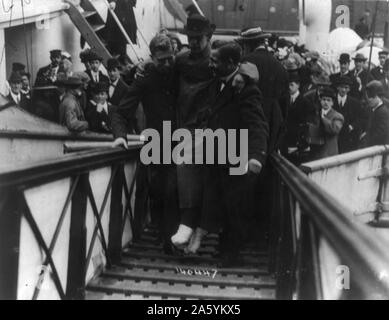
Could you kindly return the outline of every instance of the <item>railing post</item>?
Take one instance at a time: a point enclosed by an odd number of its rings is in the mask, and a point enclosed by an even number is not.
[[[87,233],[86,226],[87,198],[87,190],[88,174],[84,174],[80,178],[72,199],[70,229],[69,252],[68,267],[67,286],[66,295],[67,299],[74,299],[79,300],[85,298],[85,270],[86,248],[86,237]]]
[[[0,250],[1,254],[0,263],[0,300],[17,300],[17,290],[19,266],[19,240],[20,236],[21,214],[18,209],[19,201],[14,201],[17,191],[11,191],[5,192],[1,190],[2,195],[0,199]]]
[[[109,232],[108,243],[108,252],[111,262],[115,264],[120,261],[122,248],[122,234],[121,230],[122,226],[122,217],[123,207],[122,203],[123,193],[123,188],[125,176],[124,169],[124,165],[118,165],[119,167],[116,175],[113,181],[112,186],[111,194],[110,213]]]

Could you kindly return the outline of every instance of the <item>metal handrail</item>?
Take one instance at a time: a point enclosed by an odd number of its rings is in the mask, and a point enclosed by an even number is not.
[[[331,245],[344,262],[353,272],[354,277],[359,289],[366,294],[366,296],[380,299],[389,298],[389,278],[387,275],[389,272],[389,255],[387,251],[389,244],[386,240],[380,237],[370,229],[363,225],[350,220],[351,213],[350,210],[340,203],[319,186],[312,182],[306,175],[284,158],[277,154],[273,154],[271,158],[273,166],[279,175],[289,191],[295,198],[300,205],[304,214],[314,226],[318,233],[326,239]]]

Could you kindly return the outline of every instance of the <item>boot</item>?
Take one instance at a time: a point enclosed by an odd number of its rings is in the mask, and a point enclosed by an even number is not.
[[[188,243],[193,233],[193,229],[185,225],[181,224],[180,225],[176,234],[171,237],[171,241],[174,246],[181,247]]]

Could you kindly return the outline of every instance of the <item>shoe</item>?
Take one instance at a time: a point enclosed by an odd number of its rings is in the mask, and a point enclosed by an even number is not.
[[[196,228],[196,229],[187,248],[185,250],[186,253],[189,253],[196,254],[199,249],[200,248],[202,239],[209,233],[205,230],[201,228]]]
[[[189,241],[193,233],[193,229],[189,227],[182,224],[181,224],[176,234],[171,237],[171,241],[173,245],[179,248],[185,246]]]

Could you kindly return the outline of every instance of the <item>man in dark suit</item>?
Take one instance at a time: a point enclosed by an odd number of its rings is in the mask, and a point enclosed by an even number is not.
[[[369,119],[365,136],[363,137],[362,147],[369,147],[379,145],[385,145],[389,144],[389,106],[384,103],[380,96],[382,95],[383,87],[381,82],[375,80],[369,83],[366,88],[366,91],[368,106],[370,110]]]
[[[51,51],[50,52],[50,57],[51,63],[48,65],[38,70],[38,71],[35,84],[36,86],[53,85],[57,79],[57,75],[59,70],[60,63],[62,60],[62,51],[60,50],[53,50]]]
[[[157,35],[150,43],[151,61],[146,61],[143,74],[136,77],[128,89],[117,110],[113,113],[111,125],[116,140],[113,146],[123,146],[127,149],[126,134],[134,131],[135,113],[141,101],[146,117],[146,127],[155,130],[163,137],[163,121],[170,122],[173,131],[175,127],[175,110],[176,94],[174,88],[174,56],[170,40],[167,36]],[[150,179],[146,185],[140,177],[137,181],[137,199],[144,198],[146,194],[150,193],[152,218],[159,224],[160,232],[163,236],[165,253],[173,253],[170,238],[177,229],[179,221],[179,215],[177,203],[176,176],[175,165],[153,164],[148,167]],[[142,173],[147,173],[146,168],[142,167]]]
[[[346,53],[342,53],[340,56],[339,60],[340,66],[340,72],[337,73],[330,76],[330,80],[332,84],[334,90],[336,90],[336,84],[341,76],[346,76],[350,78],[352,82],[350,93],[350,95],[356,98],[360,98],[359,84],[353,74],[350,70],[350,55]]]
[[[343,76],[338,79],[338,83],[336,84],[337,90],[337,96],[335,100],[334,109],[344,116],[344,124],[338,138],[339,149],[339,153],[345,153],[353,151],[357,149],[359,144],[359,139],[363,131],[366,124],[366,116],[364,110],[363,110],[359,101],[349,95],[350,90],[352,83],[349,77]]]
[[[389,100],[389,60],[386,60],[383,67],[384,74],[384,78],[381,81],[381,82],[383,86],[383,94],[384,98]]]
[[[110,80],[109,85],[108,98],[109,102],[116,106],[119,106],[122,100],[127,93],[128,87],[124,81],[122,80],[121,75],[120,65],[117,59],[109,59],[107,62],[107,67],[109,79]]]
[[[243,46],[245,55],[242,60],[250,62],[256,65],[258,69],[260,77],[258,84],[260,90],[265,98],[275,99],[278,100],[279,104],[282,108],[283,115],[286,120],[287,110],[289,102],[288,83],[288,73],[279,61],[275,58],[271,52],[269,52],[266,43],[266,39],[272,35],[268,33],[264,33],[260,27],[256,28],[253,28],[242,31],[241,36],[239,40]]]
[[[369,73],[365,68],[365,64],[367,60],[367,59],[363,54],[359,53],[353,58],[355,65],[355,67],[351,72],[354,77],[357,81],[358,85],[358,90],[359,96],[356,98],[362,98],[364,94],[364,91],[368,82],[372,81],[373,79]]]
[[[8,100],[12,102],[19,107],[27,111],[30,111],[30,103],[31,101],[29,95],[26,95],[22,93],[22,78],[20,74],[16,73],[12,73],[8,81],[10,86],[10,92],[8,96]]]
[[[206,165],[204,171],[204,196],[200,228],[197,228],[189,246],[189,251],[195,251],[192,247],[196,249],[204,234],[204,230],[216,232],[221,225],[223,231],[221,237],[221,254],[223,267],[233,266],[239,263],[238,257],[244,231],[242,227],[243,220],[241,213],[248,205],[248,191],[252,186],[253,180],[261,171],[265,163],[267,155],[268,126],[267,120],[261,107],[261,97],[260,92],[255,84],[249,83],[241,90],[237,91],[232,85],[234,77],[239,72],[239,63],[241,59],[241,48],[235,43],[229,43],[212,52],[211,61],[211,66],[217,78],[210,87],[208,110],[204,119],[206,127],[214,131],[219,130],[229,130],[234,129],[238,131],[237,140],[228,142],[236,144],[239,150],[239,130],[247,130],[248,136],[248,147],[246,157],[247,164],[243,164],[244,171],[233,176],[230,169],[235,165],[228,163],[224,165],[218,163],[219,156],[228,150],[216,149],[215,165]]]
[[[110,0],[110,6],[118,18],[124,29],[134,45],[137,43],[137,26],[134,11],[133,9],[136,5],[136,0]],[[127,41],[118,27],[113,17],[109,13],[107,20],[106,29],[107,33],[108,47],[113,55],[117,55],[126,54]],[[112,35],[116,35],[113,37]]]
[[[389,51],[385,50],[383,50],[379,52],[379,59],[380,65],[376,67],[371,70],[371,76],[372,76],[374,80],[382,81],[383,80],[385,76],[383,68],[384,65],[386,60],[387,60],[389,55]]]
[[[90,84],[96,83],[103,82],[109,83],[109,78],[105,75],[104,75],[100,69],[103,59],[103,58],[98,55],[95,51],[91,51],[87,57],[88,60],[90,65],[90,70],[86,70],[85,72],[87,73],[91,80]]]

